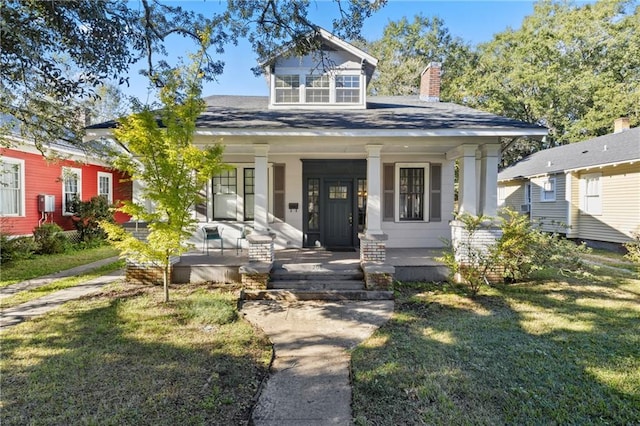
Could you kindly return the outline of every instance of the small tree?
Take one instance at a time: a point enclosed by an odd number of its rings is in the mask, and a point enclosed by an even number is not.
[[[200,64],[204,51],[195,56],[192,66],[174,70],[167,77],[165,86],[160,89],[159,98],[163,107],[155,112],[147,108],[120,120],[118,128],[114,132],[116,139],[127,149],[128,153],[117,157],[115,167],[128,173],[132,180],[143,181],[142,198],[151,201],[154,206],[154,211],[147,210],[144,205],[133,202],[125,202],[118,210],[147,223],[150,231],[146,241],[138,240],[119,226],[103,222],[102,225],[122,255],[134,260],[159,264],[163,268],[164,301],[169,302],[170,259],[187,251],[191,247],[186,243],[195,230],[195,222],[190,209],[201,200],[199,192],[208,180],[224,167],[221,161],[223,148],[218,145],[201,150],[192,144],[196,118],[204,109],[204,103],[201,98],[201,79]]]

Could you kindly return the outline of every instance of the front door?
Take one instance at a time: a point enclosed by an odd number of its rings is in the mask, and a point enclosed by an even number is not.
[[[327,248],[332,249],[349,248],[353,247],[353,237],[354,233],[353,228],[354,219],[353,210],[353,180],[349,179],[328,179],[324,181],[324,203],[323,216],[325,225],[324,228],[324,244]]]

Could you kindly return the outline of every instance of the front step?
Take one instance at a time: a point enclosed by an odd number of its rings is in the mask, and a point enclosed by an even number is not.
[[[272,289],[266,290],[244,290],[242,296],[243,300],[269,300],[292,301],[319,300],[335,301],[344,300],[393,300],[393,291],[387,291],[348,290],[294,290]]]
[[[333,270],[291,271],[283,269],[278,269],[271,272],[271,281],[342,281],[351,280],[362,281],[364,277],[362,270],[358,269]]]
[[[364,290],[364,282],[356,280],[337,280],[331,279],[329,280],[282,280],[269,282],[267,286],[268,289],[279,289],[302,290]]]

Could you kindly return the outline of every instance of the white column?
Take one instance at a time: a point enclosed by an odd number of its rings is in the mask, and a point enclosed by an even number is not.
[[[378,235],[384,233],[381,229],[381,205],[382,199],[381,194],[382,178],[380,153],[383,145],[366,145],[367,155],[367,193],[366,216],[366,227],[365,234],[370,235]]]
[[[255,175],[254,214],[254,230],[259,233],[268,231],[268,167],[267,154],[270,146],[264,144],[254,144]]]
[[[493,217],[497,216],[497,190],[498,168],[501,147],[500,144],[487,144],[482,146],[481,151],[481,166],[482,176],[481,181],[482,185],[481,192],[481,213],[486,216]]]
[[[476,145],[465,144],[460,147],[463,154],[459,161],[459,214],[466,213],[472,215],[477,215],[476,174]]]

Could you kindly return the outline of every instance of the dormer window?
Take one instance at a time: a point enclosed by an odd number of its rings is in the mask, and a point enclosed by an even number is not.
[[[360,76],[352,75],[338,75],[335,82],[336,88],[336,103],[356,103],[360,102]]]
[[[275,103],[298,103],[300,100],[300,81],[298,75],[277,75],[275,82]]]
[[[306,103],[330,103],[330,79],[328,75],[322,75],[318,76],[310,75],[306,75],[305,85]]]

